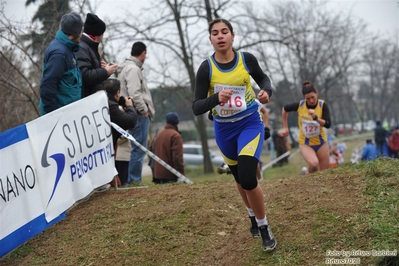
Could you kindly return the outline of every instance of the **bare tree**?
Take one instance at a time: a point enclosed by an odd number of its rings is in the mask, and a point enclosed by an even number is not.
[[[157,86],[174,87],[180,87],[187,88],[181,96],[186,101],[192,101],[195,84],[195,76],[196,68],[202,60],[206,58],[205,54],[209,55],[212,48],[206,40],[208,40],[208,35],[206,30],[208,21],[219,15],[226,6],[234,3],[234,1],[206,1],[184,0],[159,0],[151,3],[151,7],[142,9],[139,17],[133,14],[127,13],[121,22],[109,26],[113,28],[114,35],[110,38],[113,40],[123,39],[127,43],[131,43],[136,40],[144,40],[150,43],[149,56],[156,55],[158,64],[151,68],[153,78],[149,82],[157,83]],[[208,140],[206,129],[205,116],[192,117],[198,131],[204,154],[204,172],[207,173],[213,172],[213,168],[208,150]]]
[[[398,122],[398,106],[397,104],[399,99],[398,94],[399,90],[398,83],[398,61],[399,53],[398,46],[390,40],[383,40],[375,38],[364,52],[364,64],[363,73],[367,78],[363,84],[361,93],[359,94],[359,98],[362,98],[367,107],[371,111],[369,119],[374,119],[389,120],[393,119]]]
[[[13,23],[6,17],[2,8],[0,12],[0,43],[1,47],[0,58],[0,96],[2,103],[0,110],[0,132],[27,122],[39,116],[38,106],[39,102],[38,90],[41,72],[41,67],[36,63],[36,59],[29,51],[29,42],[25,41],[21,37],[26,34],[26,25],[19,23]]]
[[[326,7],[324,2],[316,1],[293,2],[276,2],[270,6],[270,10],[265,9],[261,14],[254,12],[254,7],[248,6],[247,14],[252,14],[250,18],[252,22],[244,25],[255,25],[252,30],[263,37],[272,35],[277,36],[275,41],[259,44],[254,48],[260,56],[260,62],[269,72],[274,80],[280,80],[284,82],[277,82],[281,91],[277,91],[277,107],[280,111],[282,106],[300,95],[301,96],[300,88],[303,81],[308,80],[315,84],[319,91],[321,97],[327,101],[331,107],[333,116],[341,110],[345,112],[345,117],[351,117],[351,110],[338,105],[351,106],[354,97],[353,87],[349,82],[348,77],[361,62],[360,52],[366,40],[361,35],[365,28],[365,24],[352,18],[350,14],[334,13]]]

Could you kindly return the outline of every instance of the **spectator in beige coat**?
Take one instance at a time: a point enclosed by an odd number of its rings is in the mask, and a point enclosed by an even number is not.
[[[132,96],[134,105],[137,109],[138,112],[136,125],[134,129],[129,130],[129,132],[139,143],[145,147],[147,147],[150,123],[154,118],[155,110],[150,91],[145,80],[142,72],[147,53],[147,49],[145,44],[141,42],[135,42],[132,47],[131,56],[124,61],[118,68],[119,74],[118,78],[121,82],[121,94],[126,97],[128,96]],[[128,183],[140,184],[142,180],[142,171],[145,154],[139,147],[131,143],[132,148],[129,166],[129,172]]]

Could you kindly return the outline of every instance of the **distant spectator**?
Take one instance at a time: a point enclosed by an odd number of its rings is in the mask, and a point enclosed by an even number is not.
[[[374,130],[374,139],[376,146],[377,152],[377,156],[383,156],[384,154],[384,147],[387,143],[386,140],[388,136],[388,131],[382,126],[381,121],[377,120],[376,123],[376,127]]]
[[[394,158],[398,158],[399,148],[399,126],[397,126],[393,131],[389,137],[389,141],[388,142],[390,157]]]
[[[328,134],[327,139],[329,144],[329,148],[330,147],[334,144],[336,137],[335,137],[333,129],[329,128],[331,129],[328,129]]]
[[[337,150],[342,154],[346,151],[347,147],[345,142],[340,142],[338,143],[337,144]]]
[[[276,143],[277,158],[283,155],[285,153],[291,149],[289,148],[291,148],[287,137],[285,137],[283,129],[280,129],[277,134],[275,143]],[[287,155],[284,157],[275,164],[278,166],[283,166],[284,164],[288,164],[288,159],[289,155]]]
[[[181,135],[178,130],[179,118],[178,114],[175,112],[171,112],[166,115],[166,124],[163,129],[158,132],[157,136],[152,140],[156,142],[154,143],[150,142],[149,147],[153,147],[152,152],[161,159],[168,164],[173,168],[183,175],[185,175],[185,171],[183,157],[183,140]],[[156,161],[154,161],[154,178],[159,184],[163,184],[173,182],[177,182],[178,179],[176,175],[171,172],[163,166]]]
[[[339,142],[337,145],[337,150],[341,155],[339,161],[338,159],[338,164],[344,163],[344,152],[346,151],[347,147],[345,143],[346,142]]]
[[[338,151],[336,142],[335,144],[334,142],[330,148],[330,156],[329,161],[331,169],[332,167],[336,167],[338,165],[339,161],[342,156],[342,154]]]
[[[371,139],[367,139],[369,140],[366,140],[366,145],[364,146],[362,154],[362,158],[360,158],[364,161],[369,161],[374,159],[377,158],[377,150],[373,143]]]
[[[271,140],[270,142],[272,146],[270,150],[273,150],[271,149],[275,150],[276,148],[276,139],[278,134],[278,130],[275,128],[274,127],[271,135]]]

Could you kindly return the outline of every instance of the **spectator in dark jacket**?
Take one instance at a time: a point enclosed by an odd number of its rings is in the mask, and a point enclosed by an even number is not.
[[[366,139],[366,144],[363,149],[362,156],[362,160],[365,161],[369,161],[375,159],[377,156],[377,152],[376,148],[372,142],[371,138],[370,140],[369,138],[367,141]]]
[[[111,121],[118,125],[125,130],[132,128],[135,126],[137,119],[137,112],[133,105],[132,97],[124,98],[120,99],[120,83],[118,79],[109,79],[104,82],[104,89],[106,90],[108,97],[108,101],[110,117]],[[114,148],[116,150],[115,146],[119,137],[122,135],[113,128],[112,129],[112,133]],[[119,99],[123,107],[121,109],[118,103]]]
[[[103,89],[103,82],[116,71],[118,65],[114,64],[109,64],[102,60],[99,53],[99,45],[103,38],[106,27],[105,23],[96,15],[88,13],[84,25],[84,31],[80,45],[80,49],[77,53],[78,64],[82,74],[83,82],[82,98],[88,96],[98,91]]]
[[[152,152],[169,165],[183,175],[185,175],[184,163],[183,158],[183,140],[181,135],[178,130],[179,118],[178,114],[175,112],[169,112],[166,117],[166,124],[162,130],[158,133],[155,139],[155,143],[150,142],[149,146],[154,148]],[[154,164],[154,178],[158,183],[162,184],[177,181],[177,176],[155,161]]]
[[[40,101],[39,106],[41,115],[51,112],[66,105],[81,99],[82,83],[82,77],[76,61],[75,53],[80,49],[79,44],[82,34],[83,26],[83,22],[79,14],[72,12],[61,16],[60,29],[56,34],[55,38],[49,45],[44,54],[42,77],[40,85]]]
[[[382,126],[381,121],[377,120],[376,123],[376,127],[374,130],[374,139],[376,146],[377,152],[377,156],[383,156],[384,154],[384,147],[386,144],[386,140],[388,136],[388,131]]]

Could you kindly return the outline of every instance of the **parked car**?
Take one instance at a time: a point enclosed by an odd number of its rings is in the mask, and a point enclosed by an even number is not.
[[[184,165],[187,166],[198,166],[203,165],[204,159],[203,153],[202,150],[202,145],[194,144],[183,144],[183,151]],[[214,152],[211,150],[209,150],[210,155],[212,164],[215,166],[220,167],[224,162],[224,161],[223,157],[218,155]]]

